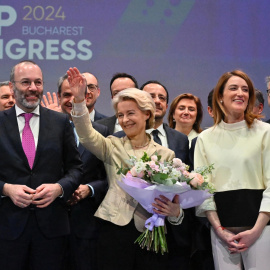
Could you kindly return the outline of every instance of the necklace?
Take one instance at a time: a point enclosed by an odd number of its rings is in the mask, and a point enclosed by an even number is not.
[[[143,148],[149,145],[150,141],[150,139],[148,139],[148,140],[145,144],[140,146],[133,145],[131,146],[138,149]]]

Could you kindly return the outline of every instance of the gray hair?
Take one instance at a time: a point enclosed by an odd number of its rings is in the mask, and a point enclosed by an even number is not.
[[[119,92],[113,99],[112,102],[113,107],[116,113],[117,113],[117,107],[119,102],[130,100],[134,101],[142,112],[147,112],[147,110],[150,114],[149,118],[146,122],[146,129],[153,128],[155,120],[155,104],[152,97],[151,96],[148,92],[139,90],[140,89],[134,88],[129,88]]]
[[[256,98],[254,106],[256,107],[260,105],[258,104],[262,104],[264,107],[264,98],[262,93],[259,89],[255,89],[255,92]]]
[[[270,81],[270,76],[267,76],[265,79],[266,85],[267,83],[267,86]]]
[[[4,82],[0,82],[0,87],[5,86],[9,86],[9,81],[2,81]]]

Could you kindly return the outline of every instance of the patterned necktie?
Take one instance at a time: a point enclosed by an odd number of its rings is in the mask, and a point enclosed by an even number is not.
[[[24,114],[20,114],[25,118],[25,125],[22,134],[22,146],[27,157],[30,168],[32,169],[35,157],[35,153],[36,153],[34,137],[30,127],[29,122],[33,115],[32,113],[22,113]]]
[[[155,142],[161,145],[162,145],[161,141],[158,135],[159,133],[160,132],[156,129],[151,132],[151,133]]]

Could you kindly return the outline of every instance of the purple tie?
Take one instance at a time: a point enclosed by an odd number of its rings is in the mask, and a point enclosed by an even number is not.
[[[35,151],[36,153],[35,147],[35,143],[33,134],[30,127],[29,122],[33,115],[32,113],[23,113],[25,114],[21,114],[25,119],[25,125],[22,134],[22,146],[27,157],[30,168],[32,169],[35,157]]]

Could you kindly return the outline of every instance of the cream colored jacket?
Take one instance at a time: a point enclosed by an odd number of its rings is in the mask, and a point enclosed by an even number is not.
[[[150,156],[155,154],[156,152],[162,156],[162,160],[172,160],[175,156],[173,151],[156,143],[151,139],[149,146],[146,150],[139,150],[134,151],[128,138],[127,137],[119,138],[112,136],[105,138],[93,128],[90,119],[89,114],[84,101],[83,103],[75,104],[72,113],[73,122],[75,125],[80,141],[84,147],[93,153],[98,158],[103,161],[106,169],[109,187],[108,191],[103,201],[96,212],[95,216],[121,226],[127,225],[134,216],[135,227],[140,231],[144,231],[144,221],[152,215],[145,211],[138,202],[120,188],[117,182],[121,177],[117,173],[117,165],[120,166],[128,167],[127,161],[132,156],[142,157],[144,151]]]

